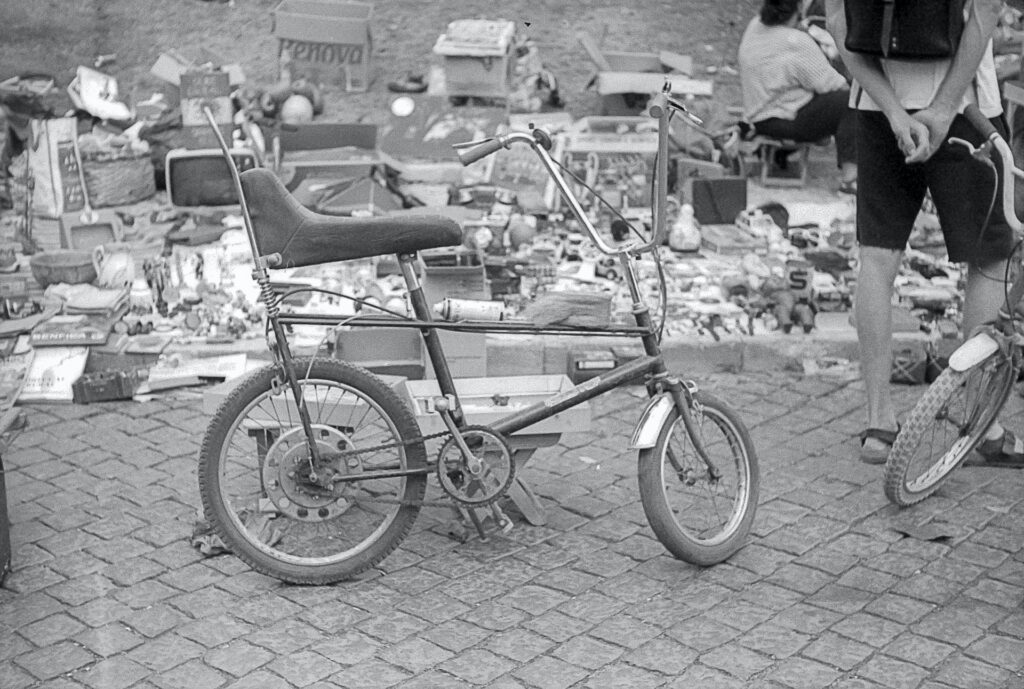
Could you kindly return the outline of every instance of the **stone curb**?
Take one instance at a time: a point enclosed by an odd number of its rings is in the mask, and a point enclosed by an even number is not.
[[[784,334],[780,332],[754,336],[723,335],[719,341],[713,341],[709,335],[666,338],[663,342],[663,353],[669,369],[690,375],[718,372],[765,371],[787,370],[804,373],[810,361],[822,367],[832,363],[858,363],[859,351],[855,330],[849,325],[835,326],[836,318],[809,334],[799,333]],[[487,375],[492,376],[568,373],[573,377],[573,364],[577,358],[592,355],[599,360],[604,352],[641,351],[638,340],[630,338],[597,337],[589,338],[546,336],[542,338],[527,336],[499,336],[487,338]],[[924,347],[930,338],[924,332],[901,332],[894,335],[894,347]]]

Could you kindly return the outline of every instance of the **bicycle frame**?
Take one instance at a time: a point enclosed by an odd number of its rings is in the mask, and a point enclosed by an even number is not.
[[[698,452],[713,477],[719,474],[700,442],[689,410],[696,386],[668,374],[650,310],[641,295],[637,270],[637,257],[660,244],[665,232],[665,200],[667,196],[667,161],[668,121],[672,109],[686,113],[682,105],[663,94],[650,110],[659,120],[659,149],[652,237],[649,241],[613,247],[604,242],[545,148],[530,134],[516,131],[504,137],[505,143],[523,142],[532,146],[583,228],[603,253],[618,257],[632,302],[633,326],[584,327],[541,326],[523,322],[461,322],[435,321],[415,269],[417,254],[398,254],[398,260],[415,318],[405,319],[369,315],[353,317],[295,312],[280,313],[267,270],[275,266],[281,257],[261,255],[237,169],[209,108],[204,108],[230,169],[255,266],[252,275],[261,288],[260,300],[266,306],[269,328],[275,338],[270,348],[296,403],[314,465],[321,457],[313,435],[309,412],[306,407],[285,328],[290,325],[334,326],[341,322],[354,327],[406,327],[419,329],[442,396],[450,401],[452,419],[460,430],[466,426],[454,381],[437,330],[480,333],[508,333],[583,336],[599,335],[640,338],[645,354],[581,384],[504,417],[489,425],[492,430],[507,436],[645,375],[650,401],[633,434],[632,449],[654,446],[656,432],[673,408],[678,410]],[[432,473],[435,469],[429,465],[423,468],[374,471],[334,478],[340,482]]]

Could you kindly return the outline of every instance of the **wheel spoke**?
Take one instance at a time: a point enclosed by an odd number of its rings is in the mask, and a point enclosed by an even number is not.
[[[722,542],[738,534],[749,496],[746,491],[745,475],[748,458],[744,456],[742,444],[731,437],[735,431],[727,418],[714,408],[706,407],[702,410],[694,410],[694,423],[701,435],[701,442],[710,459],[722,474],[717,480],[712,478],[708,467],[693,445],[680,418],[673,425],[661,456],[661,493],[677,530],[696,542],[713,544]]]
[[[366,568],[387,554],[409,529],[424,493],[425,476],[372,477],[362,481],[336,481],[332,479],[386,468],[401,469],[424,465],[423,444],[405,441],[420,435],[405,405],[393,392],[365,374],[338,362],[295,361],[302,378],[299,382],[302,403],[307,409],[321,460],[314,466],[292,387],[274,385],[269,374],[230,396],[204,439],[200,475],[205,510],[219,521],[219,531],[234,552],[259,569],[287,580],[306,583],[334,581]],[[357,450],[385,446],[362,455]],[[234,404],[231,413],[222,410]]]
[[[886,467],[885,491],[890,500],[899,505],[906,506],[919,501],[939,488],[942,482],[966,457],[979,442],[998,414],[1012,385],[1015,368],[1010,360],[998,353],[964,372],[946,369],[920,399],[897,438]]]

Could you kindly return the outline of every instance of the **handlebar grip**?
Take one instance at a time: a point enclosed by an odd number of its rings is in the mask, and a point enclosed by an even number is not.
[[[504,147],[504,141],[499,137],[495,137],[470,148],[462,149],[457,149],[457,155],[460,161],[464,166],[469,165],[491,154]]]
[[[663,93],[658,93],[652,97],[648,109],[649,115],[654,118],[658,118],[662,116],[667,106],[667,96]]]
[[[969,121],[987,141],[994,135],[998,135],[997,131],[990,121],[983,115],[976,105],[970,104],[965,108],[964,115]]]

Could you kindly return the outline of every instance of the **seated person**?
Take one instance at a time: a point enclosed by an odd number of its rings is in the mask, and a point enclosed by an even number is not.
[[[737,54],[744,105],[744,119],[758,135],[801,142],[816,142],[831,136],[835,136],[838,165],[841,171],[840,191],[851,193],[856,189],[855,113],[849,106],[849,87],[842,75],[832,66],[814,39],[796,26],[800,20],[800,0],[765,0],[759,15],[751,20],[742,37]]]

